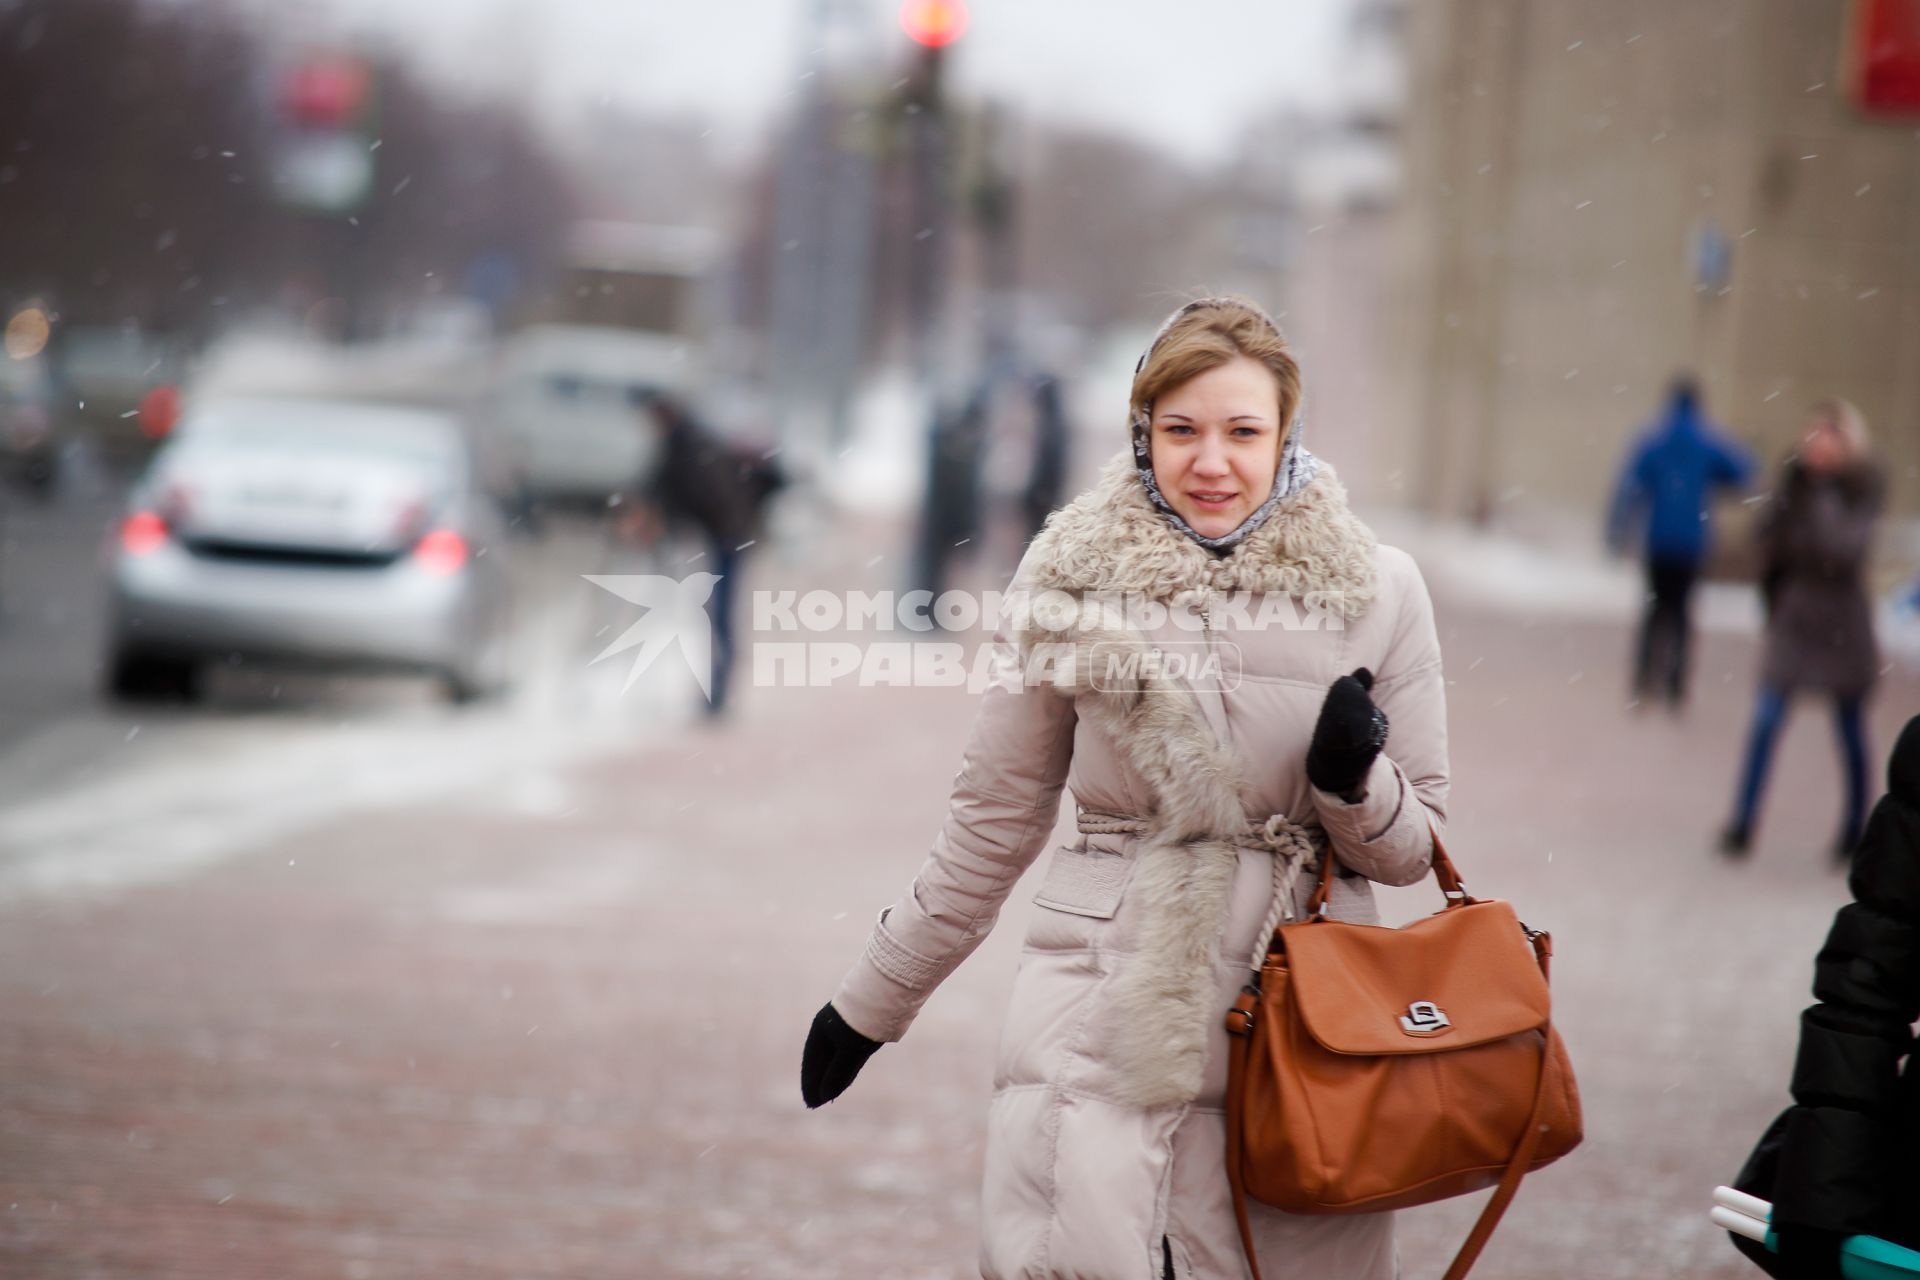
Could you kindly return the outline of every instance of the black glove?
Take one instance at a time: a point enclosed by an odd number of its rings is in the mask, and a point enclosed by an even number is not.
[[[849,1086],[870,1057],[882,1047],[881,1043],[868,1039],[850,1027],[829,1002],[815,1016],[806,1041],[801,1069],[802,1098],[809,1109],[817,1108],[835,1099]]]
[[[1358,668],[1352,675],[1341,677],[1328,689],[1306,758],[1306,770],[1310,783],[1322,791],[1343,795],[1353,792],[1362,784],[1388,737],[1388,718],[1368,696],[1375,679],[1367,668]]]
[[[1775,1274],[1786,1280],[1841,1280],[1840,1246],[1846,1237],[1843,1233],[1810,1226],[1788,1223],[1775,1223],[1774,1228],[1777,1238],[1779,1265]]]

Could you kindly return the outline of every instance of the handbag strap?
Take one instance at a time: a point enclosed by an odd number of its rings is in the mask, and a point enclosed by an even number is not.
[[[1498,1225],[1532,1163],[1542,1136],[1541,1116],[1548,1096],[1549,1079],[1558,1079],[1559,1072],[1552,1045],[1552,1018],[1541,1024],[1542,1060],[1527,1123],[1495,1190],[1444,1275],[1443,1280],[1464,1280]],[[1260,990],[1250,984],[1242,992],[1227,1019],[1230,1036],[1229,1083],[1227,1094],[1227,1164],[1235,1215],[1252,1280],[1262,1280],[1252,1237],[1247,1197],[1241,1168],[1245,1071]],[[1539,963],[1544,974],[1552,951],[1549,934],[1528,931]],[[1436,838],[1436,862],[1443,857]]]
[[[1448,907],[1468,905],[1475,901],[1466,892],[1464,883],[1447,854],[1437,828],[1429,821],[1429,829],[1433,845],[1431,871],[1446,898]],[[1319,880],[1314,894],[1310,900],[1307,913],[1309,918],[1321,916],[1328,900],[1336,870],[1332,849],[1328,849],[1321,863]]]
[[[1242,1172],[1243,1142],[1242,1134],[1246,1067],[1260,990],[1250,983],[1241,992],[1228,1016],[1229,1046],[1229,1081],[1226,1100],[1227,1148],[1227,1168],[1236,1219],[1247,1263],[1252,1273],[1252,1280],[1262,1280],[1253,1244],[1247,1199]]]

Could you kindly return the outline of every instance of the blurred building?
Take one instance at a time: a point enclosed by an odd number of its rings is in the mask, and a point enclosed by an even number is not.
[[[1358,501],[1403,501],[1409,474],[1399,451],[1390,379],[1381,376],[1394,355],[1388,343],[1399,301],[1390,264],[1403,185],[1401,144],[1406,98],[1403,46],[1407,6],[1403,0],[1359,0],[1351,9],[1340,57],[1342,73],[1336,98],[1315,114],[1295,113],[1273,153],[1287,172],[1293,202],[1286,225],[1285,284],[1277,299],[1280,322],[1302,360],[1309,446],[1331,459]]]
[[[1407,7],[1406,188],[1397,240],[1403,299],[1393,419],[1412,484],[1406,497],[1438,513],[1494,518],[1523,527],[1561,513],[1584,521],[1599,510],[1627,440],[1649,418],[1671,373],[1694,368],[1706,384],[1709,410],[1772,461],[1796,439],[1810,402],[1840,394],[1860,405],[1890,466],[1896,512],[1920,510],[1920,153],[1914,69],[1920,62],[1920,6],[1908,0],[1807,3],[1802,0],[1627,0],[1602,6],[1570,0],[1429,0]]]

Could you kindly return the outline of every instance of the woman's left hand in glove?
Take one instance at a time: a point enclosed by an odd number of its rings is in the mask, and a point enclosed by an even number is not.
[[[1375,678],[1364,666],[1334,682],[1326,695],[1307,754],[1306,769],[1309,781],[1319,790],[1339,795],[1352,802],[1360,798],[1370,768],[1384,746],[1390,729],[1388,719],[1369,697]]]

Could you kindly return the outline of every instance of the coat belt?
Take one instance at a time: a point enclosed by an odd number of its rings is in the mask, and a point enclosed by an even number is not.
[[[1275,930],[1284,921],[1294,918],[1293,901],[1298,878],[1305,870],[1317,873],[1323,857],[1331,856],[1323,828],[1303,825],[1277,813],[1260,822],[1249,822],[1245,830],[1231,838],[1233,844],[1250,848],[1264,848],[1273,853],[1273,888],[1268,910],[1249,967],[1257,974]],[[1150,823],[1144,818],[1081,808],[1077,812],[1077,827],[1082,834],[1141,834],[1150,830]]]
[[[1276,853],[1291,854],[1309,861],[1315,860],[1327,842],[1324,830],[1318,826],[1295,823],[1284,815],[1275,814],[1259,822],[1250,821],[1242,831],[1222,838],[1242,847],[1267,849]],[[1083,834],[1145,834],[1153,828],[1146,818],[1081,808],[1077,812],[1077,828]]]
[[[1077,827],[1082,834],[1138,834],[1146,832],[1150,827],[1146,819],[1081,808],[1077,812]]]

